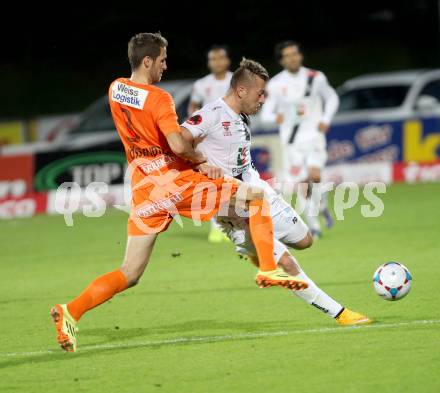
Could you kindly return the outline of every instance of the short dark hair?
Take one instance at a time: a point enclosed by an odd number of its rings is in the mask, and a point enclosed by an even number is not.
[[[137,34],[131,38],[128,44],[128,58],[132,71],[136,70],[141,64],[143,59],[147,56],[151,57],[154,60],[159,56],[162,48],[166,48],[168,45],[168,41],[159,33],[141,33]]]
[[[217,51],[221,50],[225,51],[226,54],[228,58],[230,57],[230,53],[229,48],[227,45],[223,45],[213,44],[209,49],[206,54],[208,55],[210,51]]]
[[[300,43],[296,41],[291,40],[288,40],[277,43],[274,48],[274,54],[276,61],[280,61],[282,57],[282,53],[284,49],[293,46],[297,47],[300,53],[302,53],[302,48]]]
[[[253,60],[249,59],[243,58],[239,66],[234,72],[231,79],[231,88],[236,88],[239,83],[247,82],[251,80],[255,76],[259,77],[265,81],[269,81],[269,75],[266,69],[259,63]]]

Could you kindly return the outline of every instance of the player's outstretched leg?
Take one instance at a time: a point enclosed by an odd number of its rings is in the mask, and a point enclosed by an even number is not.
[[[149,260],[157,234],[142,236],[128,236],[126,253],[124,262],[120,269],[107,273],[97,278],[76,298],[67,304],[57,304],[51,309],[50,314],[54,322],[57,333],[57,340],[63,350],[71,352],[76,351],[77,345],[77,324],[82,315],[93,308],[109,300],[116,294],[123,291],[128,288],[136,285],[142,275]]]
[[[366,316],[352,311],[344,307],[321,289],[304,273],[294,257],[290,253],[286,252],[280,259],[279,264],[286,271],[291,275],[295,275],[307,282],[308,286],[305,290],[298,292],[293,292],[296,296],[304,300],[308,303],[336,320],[338,324],[347,326],[352,325],[358,325],[367,324],[373,321]]]

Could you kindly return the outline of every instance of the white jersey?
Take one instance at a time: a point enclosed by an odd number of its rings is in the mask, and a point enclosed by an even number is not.
[[[280,126],[280,136],[282,145],[301,145],[313,143],[325,146],[325,136],[318,128],[319,122],[330,123],[339,105],[339,99],[334,89],[329,85],[325,75],[321,72],[312,70],[302,66],[296,74],[285,70],[279,73],[270,80],[267,87],[268,97],[263,107],[261,119],[265,122],[275,122],[277,114],[282,114],[285,120]]]
[[[224,79],[220,80],[215,78],[214,74],[210,74],[202,78],[197,80],[194,84],[190,100],[192,102],[194,102],[203,106],[218,99],[219,98],[224,96],[228,90],[230,86],[230,82],[232,77],[232,72],[228,71],[226,74]]]
[[[249,117],[244,114],[237,114],[220,98],[197,111],[181,125],[185,128],[192,134],[195,139],[201,139],[196,148],[206,157],[209,164],[223,169],[225,174],[239,179],[247,183],[265,190],[271,204],[271,214],[274,215],[285,209],[289,206],[270,186],[267,182],[261,179],[259,173],[253,168],[250,151],[251,145],[251,133],[249,125]]]

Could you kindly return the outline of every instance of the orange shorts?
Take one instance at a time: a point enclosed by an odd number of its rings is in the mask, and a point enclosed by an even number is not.
[[[166,230],[176,214],[199,221],[206,221],[212,218],[222,206],[227,206],[229,201],[238,189],[238,183],[231,179],[222,178],[214,180],[198,172],[187,170],[180,172],[176,170],[170,170],[158,177],[150,176],[146,186],[132,189],[132,203],[130,216],[128,220],[128,236],[138,236],[162,232]]]

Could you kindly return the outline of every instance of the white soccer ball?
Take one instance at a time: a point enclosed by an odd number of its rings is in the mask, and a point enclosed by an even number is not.
[[[402,264],[395,262],[389,262],[380,266],[374,273],[373,278],[374,288],[378,295],[382,297],[383,299],[392,301],[401,299],[409,293],[411,287],[412,277],[408,269]]]

